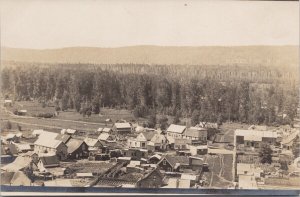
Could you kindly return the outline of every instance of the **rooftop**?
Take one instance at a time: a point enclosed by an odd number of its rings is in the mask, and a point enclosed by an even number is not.
[[[141,134],[145,137],[147,141],[150,141],[155,134],[155,132],[151,131],[147,132],[142,132]]]
[[[179,133],[182,134],[186,128],[186,126],[179,125],[171,124],[167,130],[167,132]]]
[[[89,138],[85,138],[84,141],[87,145],[91,147],[95,146],[98,141],[100,140],[97,139]]]
[[[115,123],[115,127],[118,129],[128,128],[132,128],[131,127],[130,123],[126,123],[128,122],[124,123]]]
[[[185,156],[180,156],[166,155],[164,158],[169,162],[172,167],[174,167],[177,165],[175,164],[185,165],[189,165],[189,158]]]
[[[67,152],[70,153],[72,153],[78,149],[84,142],[83,140],[75,139],[71,138],[67,143],[68,144],[66,144],[68,148]]]
[[[242,136],[246,139],[244,140],[258,141],[262,141],[263,136],[264,137],[271,138],[277,138],[278,136],[277,132],[271,131],[267,131],[251,130],[242,130],[239,129],[235,130],[235,136]]]

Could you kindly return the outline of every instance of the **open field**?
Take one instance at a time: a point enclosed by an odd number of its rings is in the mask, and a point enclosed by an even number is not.
[[[16,101],[13,106],[8,108],[8,109],[12,111],[16,109],[19,110],[27,110],[28,115],[31,116],[40,113],[53,113],[55,112],[55,108],[54,107],[50,107],[48,106],[42,107],[42,103],[40,103],[37,101]]]
[[[99,123],[105,123],[106,118],[107,119],[112,119],[112,121],[115,121],[123,119],[129,121],[135,120],[137,118],[135,118],[130,110],[122,109],[114,109],[108,108],[104,107],[106,108],[101,108],[99,116],[98,114],[93,114],[89,117],[84,117],[79,113],[74,110],[70,109],[65,111],[60,111],[58,116],[54,118],[57,119],[66,120],[81,121]],[[47,106],[43,108],[41,103],[40,103],[36,101],[16,101],[12,107],[7,107],[7,111],[8,110],[12,112],[16,109],[20,110],[22,109],[27,110],[27,116],[31,116],[35,115],[39,113],[55,113],[55,109],[52,105],[52,107]]]
[[[54,118],[41,118],[31,117],[32,114],[37,113],[55,111],[50,107],[42,108],[39,103],[35,102],[27,101],[22,102],[16,102],[12,107],[6,108],[2,107],[0,114],[0,124],[3,131],[8,120],[12,123],[12,130],[18,131],[16,130],[18,129],[17,125],[20,125],[25,132],[25,130],[42,129],[57,132],[64,128],[68,128],[80,130],[85,131],[94,131],[101,127],[111,127],[113,123],[104,123],[107,118],[111,118],[113,122],[120,119],[131,120],[134,118],[130,111],[126,110],[102,109],[101,113],[105,115],[100,116],[94,114],[90,117],[84,117],[78,113],[74,111],[60,112],[58,116]],[[15,106],[22,106],[22,107],[17,109],[24,109],[28,110],[28,116],[18,116],[13,114],[12,111],[17,108],[13,107]]]

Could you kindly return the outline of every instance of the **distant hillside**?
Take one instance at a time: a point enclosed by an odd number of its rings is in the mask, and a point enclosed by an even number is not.
[[[54,63],[84,63],[107,64],[121,64],[125,63],[146,64],[156,64],[199,65],[216,65],[243,64],[282,66],[298,66],[299,61],[298,56],[298,46],[245,46],[223,47],[173,47],[151,46],[134,46],[130,47],[110,48],[76,47],[56,49],[37,50],[31,49],[2,48],[2,60],[12,61],[29,62]]]

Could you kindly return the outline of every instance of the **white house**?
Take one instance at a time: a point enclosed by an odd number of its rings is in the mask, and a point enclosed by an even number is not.
[[[167,135],[174,138],[174,139],[183,138],[184,134],[185,136],[186,126],[171,124],[167,130]]]
[[[61,140],[57,140],[56,138],[59,134],[51,132],[43,132],[34,143],[34,151],[38,153],[53,153],[57,155],[60,160],[63,160],[67,158],[67,147]]]

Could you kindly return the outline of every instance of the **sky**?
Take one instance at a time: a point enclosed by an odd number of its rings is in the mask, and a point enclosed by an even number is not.
[[[264,45],[299,45],[299,1],[288,2],[280,1],[220,1],[182,0],[74,0],[0,0],[1,22],[1,46],[20,48],[32,48],[39,49],[81,46],[96,47],[115,47],[139,45],[184,46],[219,46]]]

